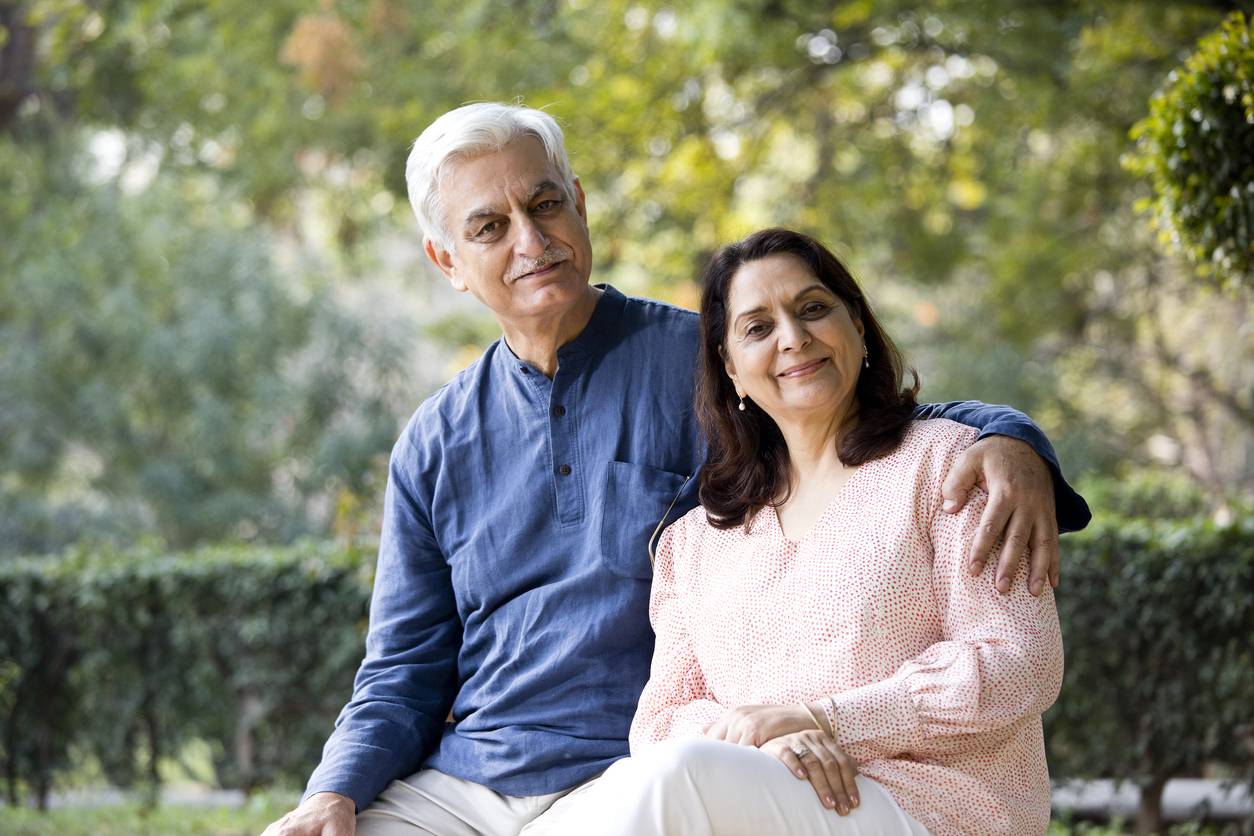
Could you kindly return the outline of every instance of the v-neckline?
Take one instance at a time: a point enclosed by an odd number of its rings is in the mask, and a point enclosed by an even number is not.
[[[803,536],[797,540],[791,540],[784,532],[777,508],[774,504],[769,506],[779,537],[790,546],[796,548],[803,544],[811,534],[830,514],[850,486],[869,465],[873,464],[874,460],[859,465],[837,491],[819,516]]]

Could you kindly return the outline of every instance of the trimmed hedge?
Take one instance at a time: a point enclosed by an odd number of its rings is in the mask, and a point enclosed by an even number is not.
[[[1058,701],[1044,716],[1051,774],[1056,778],[1112,778],[1132,780],[1142,788],[1142,804],[1137,823],[1139,833],[1158,832],[1160,795],[1168,778],[1200,775],[1206,765],[1223,762],[1234,776],[1254,776],[1254,518],[1220,526],[1206,518],[1165,522],[1098,515],[1086,531],[1063,537],[1063,579],[1056,596],[1065,644],[1065,678]]]
[[[111,782],[124,787],[138,786],[155,798],[158,759],[176,754],[187,741],[200,737],[214,744],[217,774],[222,786],[247,789],[274,782],[300,783],[316,761],[337,714],[351,694],[353,676],[363,654],[372,564],[361,555],[313,542],[280,548],[219,546],[173,555],[141,549],[127,553],[76,551],[61,557],[0,561],[0,765],[10,804],[29,791],[43,807],[54,773],[70,767],[71,746],[95,754]]]

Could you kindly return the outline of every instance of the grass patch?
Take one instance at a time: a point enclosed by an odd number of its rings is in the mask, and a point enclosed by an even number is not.
[[[43,812],[27,807],[0,807],[0,832],[8,836],[257,836],[272,822],[294,807],[298,799],[288,794],[272,796],[260,794],[237,808],[164,805],[147,811],[138,803],[84,807],[58,808]]]

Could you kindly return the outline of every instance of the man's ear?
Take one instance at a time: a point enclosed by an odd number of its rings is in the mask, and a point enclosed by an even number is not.
[[[440,245],[428,238],[424,238],[424,249],[428,257],[446,276],[454,289],[460,292],[468,291],[468,287],[459,277],[459,270],[453,253],[445,249]]]
[[[575,206],[578,214],[583,220],[586,228],[587,226],[587,220],[586,199],[579,180],[578,176],[573,177],[573,186],[575,198]]]

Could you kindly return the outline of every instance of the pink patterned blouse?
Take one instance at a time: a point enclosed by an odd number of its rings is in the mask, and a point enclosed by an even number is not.
[[[971,578],[964,559],[987,497],[980,491],[959,515],[941,513],[941,484],[955,458],[975,440],[975,430],[944,419],[912,423],[898,451],[860,466],[800,543],[786,540],[773,507],[758,512],[749,528],[711,528],[699,506],[667,529],[659,543],[650,614],[657,638],[652,670],[631,729],[632,751],[672,737],[699,734],[729,707],[748,704],[790,704],[831,694],[835,702],[839,743],[858,760],[861,773],[883,785],[902,807],[937,836],[1046,833],[1050,795],[1040,716],[1056,699],[1063,672],[1062,641],[1051,591],[1036,599],[1027,590],[1026,560],[1006,597],[996,592],[992,568]]]

